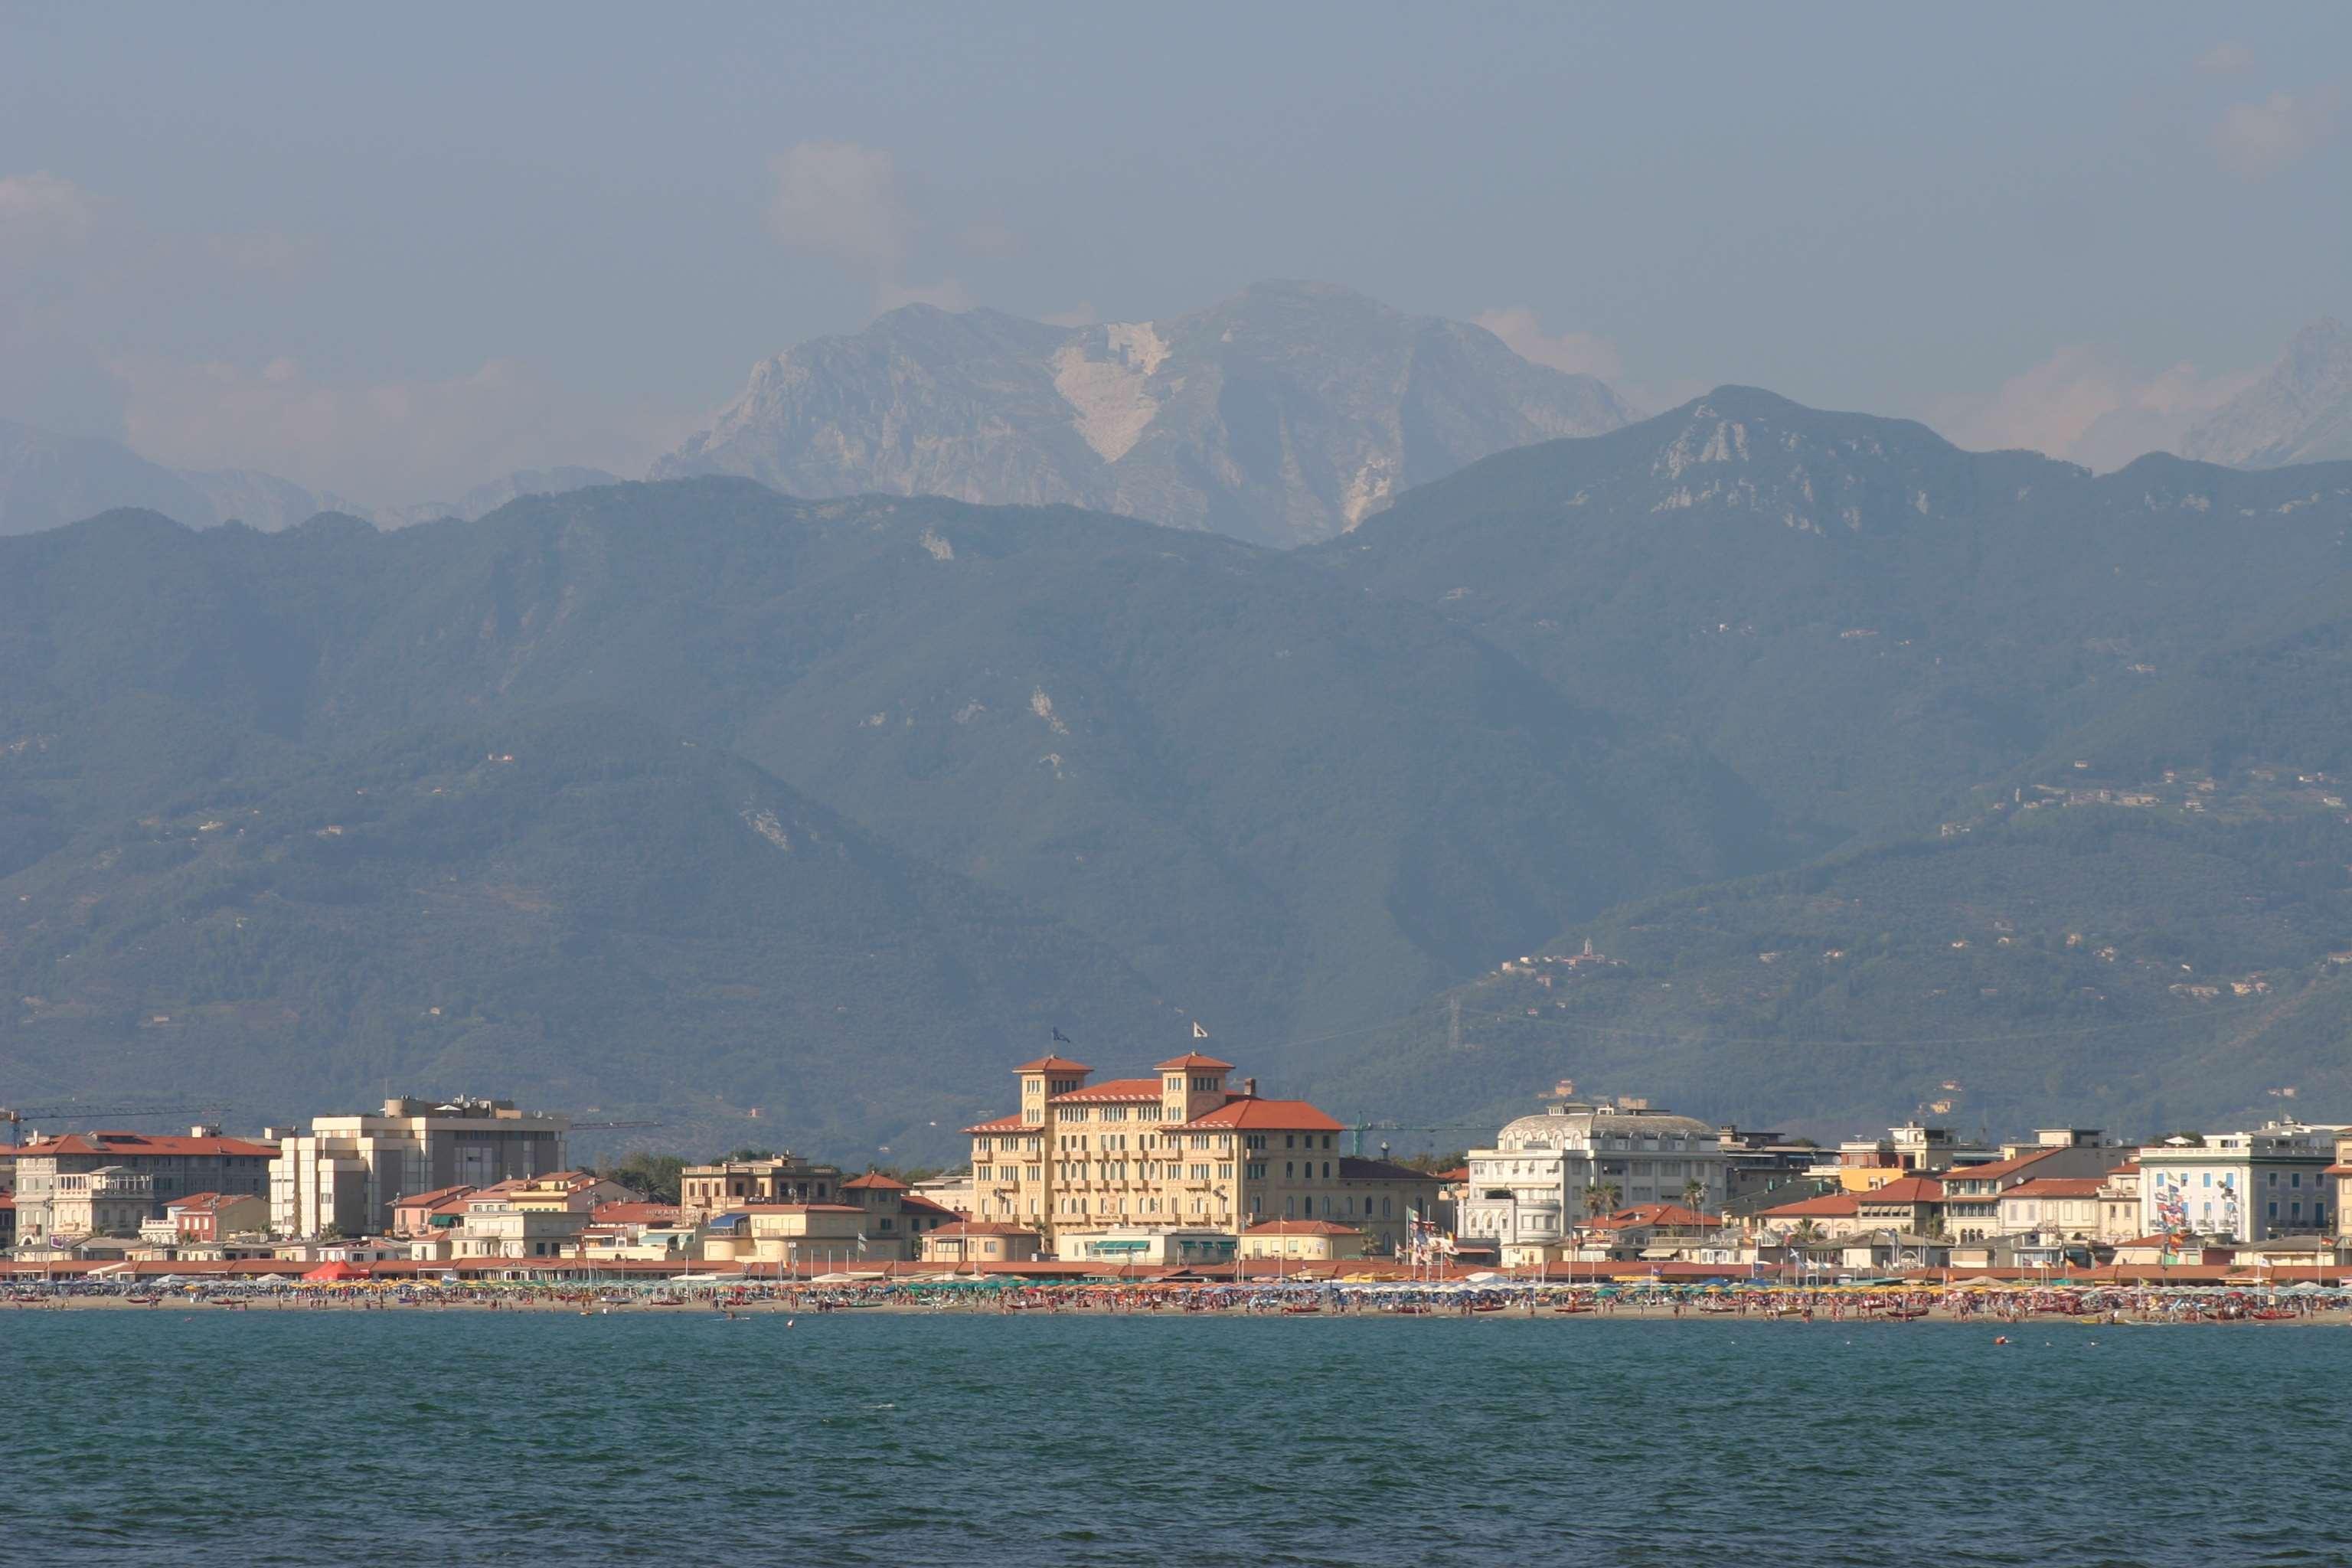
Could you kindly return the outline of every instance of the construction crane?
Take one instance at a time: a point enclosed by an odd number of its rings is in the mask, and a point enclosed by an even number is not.
[[[147,1100],[131,1102],[95,1103],[74,1101],[38,1107],[0,1107],[0,1121],[8,1124],[7,1147],[16,1148],[20,1142],[19,1128],[27,1121],[45,1119],[68,1119],[74,1121],[104,1117],[128,1121],[152,1120],[159,1117],[191,1118],[210,1121],[221,1120],[231,1107],[225,1104],[196,1104],[184,1101]]]

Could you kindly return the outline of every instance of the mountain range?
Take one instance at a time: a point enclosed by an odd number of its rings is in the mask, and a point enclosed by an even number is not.
[[[2241,467],[2265,468],[2304,462],[2352,458],[2352,331],[2332,317],[2314,322],[2297,332],[2283,358],[2256,384],[2235,396],[2186,433],[2177,449],[2189,458]]]
[[[124,511],[0,543],[0,1072],[28,1093],[183,1089],[287,1116],[395,1081],[623,1106],[726,1135],[942,1153],[1050,1025],[1112,1065],[1209,1024],[1223,1054],[1351,1118],[1491,1119],[1565,1076],[1715,1115],[1823,1130],[1943,1105],[2005,1125],[2094,1108],[2120,1129],[2352,1095],[2336,1039],[2352,816],[2342,804],[2352,464],[2242,471],[2157,456],[2104,476],[2026,453],[1965,453],[1923,427],[1727,386],[1653,420],[1505,452],[1417,487],[1346,533],[1287,551],[1066,507],[981,507],[937,498],[788,499],[748,479],[712,477],[525,497],[478,519],[384,531],[331,514],[273,534]],[[1591,937],[1610,963],[1542,965]]]
[[[278,531],[326,511],[358,516],[387,528],[446,518],[475,519],[524,494],[552,493],[618,481],[617,476],[595,468],[570,467],[517,471],[473,488],[454,500],[374,508],[253,469],[181,470],[151,462],[118,441],[61,435],[0,419],[0,535],[30,533],[58,527],[110,510],[134,508],[153,510],[197,529],[234,521],[265,531]]]
[[[1596,434],[1626,424],[1632,411],[1601,381],[1528,363],[1483,327],[1406,314],[1327,283],[1265,282],[1207,309],[1156,321],[1062,328],[981,309],[955,314],[920,304],[891,311],[857,334],[813,340],[761,363],[714,425],[656,463],[654,479],[719,473],[753,478],[792,495],[935,494],[989,503],[1065,503],[1286,548],[1350,530],[1403,491],[1497,451],[1553,437]]]

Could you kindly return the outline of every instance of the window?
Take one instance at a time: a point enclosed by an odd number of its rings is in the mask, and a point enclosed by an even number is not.
[[[1286,1162],[1286,1179],[1294,1179],[1296,1174],[1295,1162]]]

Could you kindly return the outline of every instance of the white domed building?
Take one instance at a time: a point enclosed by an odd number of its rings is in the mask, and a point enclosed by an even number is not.
[[[1639,1101],[1590,1103],[1565,1101],[1506,1124],[1492,1148],[1471,1150],[1458,1233],[1463,1240],[1489,1243],[1500,1249],[1559,1247],[1581,1221],[1643,1205],[1669,1204],[1717,1213],[1727,1195],[1727,1163],[1717,1130],[1706,1121],[1654,1109]]]

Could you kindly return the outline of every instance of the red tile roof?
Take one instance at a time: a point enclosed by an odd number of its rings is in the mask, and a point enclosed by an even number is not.
[[[1823,1194],[1761,1211],[1758,1218],[1851,1217],[1858,1215],[1859,1194],[1842,1192]]]
[[[597,1225],[656,1225],[677,1222],[681,1213],[679,1205],[661,1203],[621,1201],[598,1204],[591,1213],[591,1221]]]
[[[230,1204],[249,1201],[268,1201],[254,1194],[234,1194],[208,1192],[187,1195],[165,1205],[167,1213],[177,1211],[202,1212],[215,1211]]]
[[[1042,1124],[1026,1123],[1019,1114],[1013,1114],[965,1127],[962,1131],[968,1134],[980,1134],[1002,1132],[1043,1131]]]
[[[904,1214],[925,1215],[961,1217],[961,1212],[921,1196],[909,1193],[900,1197],[900,1209]]]
[[[1247,1228],[1246,1235],[1289,1236],[1344,1236],[1363,1234],[1354,1227],[1329,1221],[1305,1219],[1286,1219],[1264,1222]]]
[[[475,1190],[472,1185],[461,1184],[438,1189],[434,1189],[396,1198],[394,1205],[394,1209],[418,1207],[436,1208],[451,1200],[466,1196]]]
[[[823,1203],[797,1203],[766,1204],[752,1203],[737,1205],[725,1212],[729,1214],[763,1213],[772,1214],[805,1214],[824,1213],[861,1215],[866,1212],[860,1205]]]
[[[1999,1180],[2016,1173],[2063,1151],[2058,1147],[2033,1150],[2014,1158],[1985,1164],[1953,1167],[1944,1173],[1946,1182],[1965,1181]]]
[[[2077,1198],[2096,1196],[2105,1184],[2100,1178],[2040,1178],[2027,1181],[2007,1190],[2003,1197]]]
[[[122,1157],[176,1155],[226,1155],[274,1158],[278,1152],[275,1147],[232,1137],[179,1135],[149,1135],[128,1131],[96,1131],[39,1139],[15,1151],[20,1158],[56,1155],[102,1155]]]
[[[1160,1098],[1161,1090],[1158,1079],[1129,1079],[1108,1080],[1051,1098],[1050,1104],[1144,1101],[1155,1102]]]
[[[1020,1065],[1012,1070],[1021,1074],[1038,1072],[1073,1072],[1082,1074],[1092,1072],[1093,1068],[1066,1058],[1053,1055],[1049,1055]]]
[[[859,1189],[906,1192],[911,1190],[907,1184],[877,1172],[869,1172],[856,1177],[843,1181],[840,1185],[844,1191]]]
[[[1862,1204],[1879,1203],[1917,1204],[1941,1202],[1946,1194],[1940,1180],[1928,1176],[1915,1175],[1896,1180],[1856,1195]]]
[[[1180,1130],[1268,1129],[1281,1131],[1344,1131],[1342,1125],[1307,1101],[1236,1098],[1185,1124]]]
[[[1154,1071],[1162,1073],[1197,1070],[1205,1071],[1231,1071],[1234,1065],[1198,1052],[1190,1052],[1155,1065]]]

